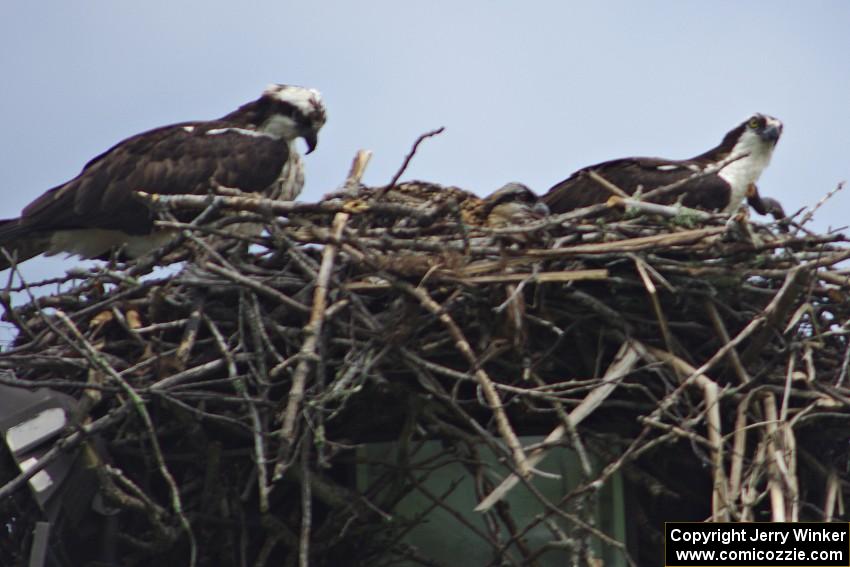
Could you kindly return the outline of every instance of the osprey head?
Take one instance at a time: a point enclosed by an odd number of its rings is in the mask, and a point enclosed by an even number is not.
[[[772,146],[776,144],[782,132],[783,127],[782,122],[775,118],[764,114],[756,113],[748,119],[742,124],[743,130],[740,140],[743,140],[749,137],[757,137],[761,144]]]
[[[783,127],[782,122],[775,118],[764,114],[756,113],[727,133],[720,147],[725,149],[727,158],[745,154],[752,156],[767,156],[768,160],[782,132]]]
[[[697,158],[711,156],[715,159],[748,153],[748,154],[771,153],[782,132],[783,126],[781,121],[773,117],[759,113],[756,113],[727,133],[718,147]],[[719,155],[714,152],[720,151]]]
[[[549,208],[533,191],[523,184],[515,182],[506,184],[484,199],[484,211],[489,225],[493,227],[514,224],[522,224],[543,218],[549,214]]]
[[[756,113],[728,133],[719,147],[701,156],[716,162],[732,160],[717,174],[729,184],[731,191],[730,202],[725,209],[727,212],[736,210],[743,200],[750,185],[756,183],[764,169],[769,165],[773,151],[782,131],[782,123],[778,119],[764,114]]]
[[[326,112],[320,93],[314,89],[291,85],[271,84],[263,92],[261,97],[257,102],[259,107],[263,109],[261,114],[257,119],[256,125],[258,130],[275,137],[293,140],[299,137],[304,139],[308,147],[307,153],[311,153],[317,144],[318,133],[326,121]]]

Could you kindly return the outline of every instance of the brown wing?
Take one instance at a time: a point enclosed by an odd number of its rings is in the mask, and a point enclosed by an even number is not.
[[[589,176],[588,171],[595,172],[628,194],[634,194],[639,187],[644,193],[689,177],[695,173],[686,162],[665,160],[657,158],[628,158],[605,162],[580,170],[565,180],[555,185],[543,196],[543,200],[553,213],[560,213],[605,202],[612,196],[611,192]],[[684,193],[683,203],[686,206],[709,210],[721,210],[729,202],[730,190],[727,183],[715,175],[708,175],[687,183],[679,189],[652,201],[662,203],[673,203]]]
[[[13,259],[17,262],[22,262],[46,251],[49,245],[50,237],[46,234],[32,231],[21,228],[20,218],[0,220],[0,257],[0,272],[10,267],[11,262],[6,258]]]
[[[288,148],[285,141],[238,131],[225,122],[182,123],[157,129],[127,139],[89,162],[76,178],[47,192],[25,208],[21,218],[22,228],[45,230],[86,228],[118,229],[131,234],[143,234],[152,230],[152,212],[132,196],[136,189],[159,194],[202,194],[208,191],[213,180],[222,185],[253,192],[264,190],[276,180],[288,157]]]

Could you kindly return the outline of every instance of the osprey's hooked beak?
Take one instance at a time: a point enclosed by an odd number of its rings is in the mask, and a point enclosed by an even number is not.
[[[306,143],[308,147],[306,154],[310,153],[314,150],[317,145],[318,141],[318,131],[312,128],[307,128],[302,133],[302,137]]]
[[[776,143],[780,136],[782,131],[781,126],[774,124],[767,124],[760,134],[760,137],[765,141]]]

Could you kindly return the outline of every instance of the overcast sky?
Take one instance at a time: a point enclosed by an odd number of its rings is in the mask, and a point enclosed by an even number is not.
[[[757,110],[780,118],[786,125],[771,166],[760,180],[761,193],[778,198],[789,212],[815,203],[850,173],[850,1],[668,1],[574,2],[440,1],[198,1],[148,0],[144,2],[47,0],[28,2],[8,0],[0,11],[0,192],[0,217],[11,217],[42,192],[76,175],[86,161],[131,134],[173,122],[217,117],[256,97],[269,82],[314,86],[324,94],[329,116],[316,152],[307,157],[307,185],[301,199],[314,200],[339,186],[358,147],[375,151],[365,181],[375,185],[388,182],[419,133],[444,125],[445,133],[422,146],[406,177],[457,185],[485,194],[510,180],[522,181],[541,193],[582,166],[617,157],[640,155],[687,158],[715,146],[726,132]],[[815,226],[821,230],[850,223],[850,187],[818,215]],[[34,260],[22,266],[28,280],[57,275],[74,263]]]

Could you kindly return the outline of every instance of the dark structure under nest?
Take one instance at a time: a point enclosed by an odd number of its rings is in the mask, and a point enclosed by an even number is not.
[[[82,400],[66,443],[97,474],[99,490],[112,511],[122,565],[428,565],[457,564],[427,538],[460,538],[467,547],[450,556],[474,565],[659,565],[664,520],[845,520],[850,432],[850,279],[839,263],[850,256],[841,234],[814,235],[795,225],[777,226],[665,208],[672,218],[639,211],[601,220],[608,204],[549,218],[535,226],[490,230],[464,225],[449,211],[427,211],[411,225],[412,211],[390,202],[275,203],[238,196],[173,199],[163,207],[205,207],[218,213],[218,223],[253,220],[268,226],[249,248],[205,225],[182,225],[185,240],[171,254],[185,261],[168,273],[140,278],[153,262],[99,268],[61,280],[61,289],[12,310],[6,297],[6,319],[18,327],[18,340],[0,356],[2,383],[48,386]],[[36,511],[16,470],[3,460],[2,516],[8,518],[0,543],[2,564],[21,562]],[[81,565],[100,534],[83,520],[63,531],[67,556]]]

